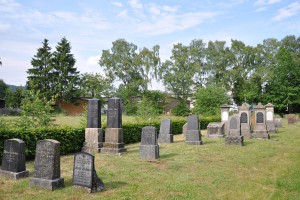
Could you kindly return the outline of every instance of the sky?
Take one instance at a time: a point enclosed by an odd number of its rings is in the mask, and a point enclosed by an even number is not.
[[[300,1],[294,0],[176,0],[158,0],[154,1],[138,0],[51,0],[0,0],[0,56],[2,64],[0,68],[0,77],[6,84],[24,86],[27,80],[27,71],[31,66],[31,60],[42,45],[43,39],[48,39],[53,52],[58,42],[64,37],[70,42],[76,62],[75,66],[80,73],[90,72],[97,73],[103,72],[98,63],[103,50],[111,49],[112,43],[118,39],[123,39],[141,48],[145,47],[150,48],[158,44],[160,48],[160,56],[162,60],[169,59],[173,45],[179,42],[187,46],[193,39],[201,39],[205,42],[219,40],[224,40],[229,47],[231,39],[243,41],[247,45],[255,46],[268,38],[275,38],[280,40],[289,35],[300,36]],[[158,83],[153,83],[152,88],[160,87]]]

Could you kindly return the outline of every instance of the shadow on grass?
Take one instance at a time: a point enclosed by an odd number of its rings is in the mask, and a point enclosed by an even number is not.
[[[170,153],[168,154],[164,154],[159,156],[159,158],[164,159],[172,157],[179,155],[175,153]]]
[[[128,183],[127,182],[117,181],[115,182],[111,182],[105,183],[106,189],[106,191],[112,189],[120,188],[126,186],[124,185],[128,185]]]
[[[215,140],[206,140],[208,139],[204,140],[203,141],[204,146],[206,144],[210,144],[217,143],[217,141]]]

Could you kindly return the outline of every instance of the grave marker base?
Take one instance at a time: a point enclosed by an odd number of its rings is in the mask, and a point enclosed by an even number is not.
[[[29,176],[29,172],[28,170],[20,172],[13,172],[4,170],[0,170],[0,177],[3,177],[12,179],[16,179],[25,178]]]
[[[245,138],[242,136],[226,136],[225,139],[225,145],[234,145],[243,146],[244,144],[243,139]]]
[[[141,159],[150,160],[155,160],[159,158],[159,146],[157,145],[141,145],[140,148],[140,157]]]
[[[38,187],[46,189],[52,190],[52,191],[56,189],[63,188],[64,186],[64,178],[52,179],[54,180],[48,179],[36,178],[32,178],[30,182],[30,187]]]
[[[158,138],[158,142],[163,143],[173,143],[174,142],[173,139],[173,134],[159,134]]]

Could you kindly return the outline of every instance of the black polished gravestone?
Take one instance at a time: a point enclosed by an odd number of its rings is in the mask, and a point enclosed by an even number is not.
[[[88,110],[87,123],[87,127],[85,130],[85,141],[83,144],[82,151],[89,152],[100,152],[102,147],[103,147],[103,132],[101,126],[101,105],[99,100],[94,98],[88,100]]]
[[[165,143],[173,143],[173,137],[171,125],[171,119],[163,119],[160,126],[160,131],[158,137],[158,142]]]
[[[157,143],[157,135],[156,128],[152,126],[147,126],[142,128],[141,142],[140,149],[140,157],[141,159],[150,160],[154,160],[158,159],[159,155],[159,146]]]
[[[30,186],[33,187],[39,187],[52,190],[52,191],[59,188],[64,187],[64,179],[60,177],[60,144],[58,141],[49,139],[44,139],[46,140],[41,140],[37,142],[36,148],[36,152],[34,164],[34,173],[33,177],[30,182]]]
[[[186,140],[186,144],[195,145],[202,145],[203,143],[201,139],[201,135],[199,122],[198,115],[189,115],[188,118],[187,123]]]
[[[124,147],[123,136],[122,121],[121,100],[118,98],[112,98],[108,100],[107,121],[107,127],[105,130],[105,141],[102,148],[101,149],[101,153],[108,154],[121,154],[127,151]]]
[[[82,188],[86,189],[89,193],[100,192],[104,190],[105,186],[101,179],[97,176],[94,165],[94,156],[90,154],[86,153],[83,153],[79,152],[81,153],[76,153],[74,156],[73,177],[73,185],[76,187]]]
[[[17,179],[26,177],[30,176],[28,170],[26,170],[25,161],[25,142],[19,139],[9,139],[4,142],[4,150],[2,160],[2,165],[0,171],[0,177],[4,177],[13,179]]]

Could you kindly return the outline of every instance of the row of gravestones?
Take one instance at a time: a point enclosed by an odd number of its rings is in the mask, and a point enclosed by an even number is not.
[[[64,187],[64,179],[60,175],[60,145],[59,141],[48,139],[37,141],[34,165],[34,173],[29,185],[32,187],[39,187],[52,190]],[[5,141],[4,146],[4,150],[0,172],[1,177],[16,179],[28,177],[29,173],[25,165],[25,142],[19,139],[10,139]],[[84,152],[79,152],[74,155],[73,178],[73,185],[77,187],[82,187],[86,189],[90,192],[102,191],[105,187],[102,181],[97,176],[94,166],[94,156]]]

